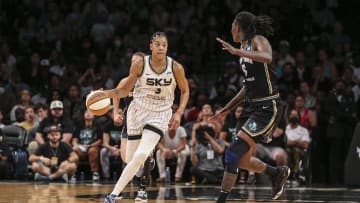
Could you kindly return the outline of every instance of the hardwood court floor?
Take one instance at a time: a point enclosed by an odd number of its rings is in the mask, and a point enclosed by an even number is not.
[[[61,183],[37,184],[31,182],[0,182],[0,203],[38,203],[59,202],[63,203],[94,202],[103,202],[104,195],[112,190],[114,184],[76,184],[74,185]],[[287,188],[280,200],[272,201],[270,195],[271,187],[246,186],[240,185],[235,188],[229,198],[229,202],[360,202],[360,188],[301,187]],[[149,203],[156,202],[180,203],[201,202],[199,203],[216,202],[214,201],[219,190],[219,186],[208,186],[192,185],[188,186],[184,184],[178,184],[169,186],[161,185],[148,188],[149,194]],[[123,199],[117,202],[134,202],[134,197],[136,194],[137,188],[133,186],[128,186],[125,191]]]

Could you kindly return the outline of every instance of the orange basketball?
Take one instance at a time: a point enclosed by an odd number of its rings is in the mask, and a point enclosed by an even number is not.
[[[111,102],[110,98],[102,91],[98,90],[94,91],[93,91],[87,95],[86,101],[86,105],[87,109],[95,115],[99,116],[103,115],[107,112],[108,112],[110,108]]]

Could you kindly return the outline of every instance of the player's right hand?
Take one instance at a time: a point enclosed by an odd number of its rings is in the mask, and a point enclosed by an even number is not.
[[[229,53],[234,54],[235,54],[236,50],[236,48],[235,48],[229,43],[223,40],[218,37],[215,39],[222,45],[222,49],[229,52]]]

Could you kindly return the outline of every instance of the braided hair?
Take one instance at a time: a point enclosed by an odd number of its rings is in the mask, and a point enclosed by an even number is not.
[[[242,11],[237,14],[235,18],[235,21],[243,31],[245,35],[243,40],[250,40],[257,34],[265,36],[269,36],[273,35],[274,31],[274,30],[272,26],[272,19],[268,16],[255,16],[255,15],[251,13],[246,11]]]

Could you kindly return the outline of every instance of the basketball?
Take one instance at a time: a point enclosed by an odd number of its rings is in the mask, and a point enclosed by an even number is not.
[[[89,111],[95,115],[100,116],[105,114],[110,108],[111,102],[110,98],[102,91],[98,90],[97,91],[93,91],[87,95],[86,102],[86,106]]]

